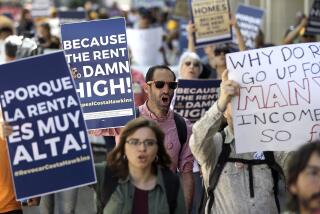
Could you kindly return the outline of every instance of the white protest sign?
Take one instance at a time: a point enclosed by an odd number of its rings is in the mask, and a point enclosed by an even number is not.
[[[237,153],[261,151],[290,151],[305,143],[319,138],[320,130],[320,101],[319,97],[320,85],[320,43],[309,43],[307,44],[300,44],[267,48],[229,54],[227,56],[227,67],[229,71],[229,79],[237,81],[240,85],[240,95],[232,99],[233,120],[236,148]]]
[[[33,0],[32,2],[32,6],[31,13],[33,17],[48,17],[50,15],[50,11],[51,1],[49,0]]]
[[[135,64],[143,66],[152,66],[158,64],[163,64],[163,58],[160,49],[162,45],[162,39],[163,31],[161,27],[156,28],[142,29],[127,29],[127,33],[128,45],[131,50],[133,61]]]

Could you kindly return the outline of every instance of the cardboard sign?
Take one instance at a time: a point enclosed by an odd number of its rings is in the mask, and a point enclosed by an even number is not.
[[[232,99],[233,120],[236,148],[237,153],[261,151],[290,151],[307,142],[319,139],[320,129],[320,101],[319,97],[320,83],[320,43],[307,43],[305,44],[299,44],[266,48],[229,54],[227,56],[227,67],[229,71],[229,79],[237,81],[240,85],[240,95]]]
[[[190,120],[190,122],[194,123],[202,117],[205,113],[214,103],[218,98],[218,93],[221,81],[219,80],[186,80],[180,79],[178,83],[179,86],[176,91],[174,103],[174,111],[178,113],[182,116]]]
[[[95,183],[96,179],[93,164],[93,158],[90,144],[88,139],[87,132],[80,105],[70,73],[63,52],[61,51],[56,53],[30,58],[6,64],[0,66],[0,72],[2,76],[0,79],[0,98],[4,120],[12,126],[13,132],[7,139],[12,174],[17,200],[23,200],[28,198],[51,193]]]
[[[159,51],[162,46],[162,41],[163,31],[161,27],[156,28],[142,29],[127,29],[128,40],[128,44],[132,52],[132,61],[136,64],[142,66],[153,66],[159,64],[163,64],[163,57],[161,52]]]
[[[247,49],[254,49],[255,47],[255,39],[259,32],[259,28],[261,27],[263,14],[264,14],[264,10],[255,7],[251,7],[243,5],[239,5],[236,14],[237,23],[240,29],[242,35],[245,41],[245,44]],[[237,41],[234,35],[234,40],[233,42],[237,44]]]
[[[309,14],[308,20],[308,24],[306,30],[307,33],[310,34],[320,34],[320,0],[314,0],[314,2]]]
[[[184,19],[188,19],[187,20],[190,18],[188,2],[187,0],[176,0],[173,13],[173,16]]]
[[[78,74],[77,78],[75,79],[77,91],[81,101],[81,106],[84,112],[84,116],[88,129],[97,129],[123,126],[129,121],[135,118],[134,113],[133,89],[132,88],[130,66],[128,56],[127,41],[124,18],[111,19],[96,21],[67,24],[61,26],[62,42],[66,58],[72,70],[77,70]]]
[[[229,4],[228,0],[189,0],[192,20],[195,25],[197,29],[194,35],[195,46],[199,47],[203,46],[207,44],[223,42],[230,41],[232,40],[232,32],[230,24],[230,16],[229,18],[230,11]]]

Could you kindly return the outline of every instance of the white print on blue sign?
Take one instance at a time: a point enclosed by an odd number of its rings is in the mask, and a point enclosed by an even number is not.
[[[239,5],[236,14],[237,23],[240,29],[242,35],[245,41],[245,45],[247,49],[251,49],[255,48],[255,39],[258,34],[260,28],[262,23],[262,19],[264,12],[264,10],[255,7],[251,7],[244,5]],[[237,45],[237,41],[234,34],[234,38],[233,42]]]
[[[289,151],[297,149],[302,144],[319,139],[320,135],[320,102],[319,98],[320,82],[320,43],[307,43],[305,44],[299,44],[266,48],[229,54],[227,56],[227,67],[229,71],[229,79],[236,81],[240,84],[240,95],[232,99],[233,120],[236,148],[237,153],[261,151]]]
[[[87,134],[85,123],[78,98],[75,89],[63,52],[60,51],[55,53],[29,58],[6,64],[0,66],[0,72],[5,78],[0,78],[0,100],[2,111],[4,121],[8,122],[12,128],[13,132],[8,138],[8,146],[11,168],[17,199],[21,200],[32,197],[53,193],[94,183],[96,180],[93,164],[92,153]]]
[[[306,29],[306,33],[310,35],[311,34],[315,35],[318,34],[319,36],[320,32],[320,0],[314,0],[313,5],[310,11],[308,19],[308,23]]]
[[[175,94],[174,107],[174,111],[178,113],[182,116],[186,118],[192,123],[194,123],[202,117],[205,113],[215,102],[218,99],[219,89],[221,81],[219,80],[188,80],[180,79],[178,84],[179,86],[176,90]]]
[[[126,31],[124,18],[113,19],[67,24],[62,25],[61,30],[63,47],[65,52],[65,56],[70,66],[71,70],[77,74],[75,81],[77,93],[81,100],[81,104],[88,129],[98,129],[116,127],[121,127],[134,118],[134,102],[129,59],[128,55]]]

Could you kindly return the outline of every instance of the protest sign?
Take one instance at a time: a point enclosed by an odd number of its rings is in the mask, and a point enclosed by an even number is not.
[[[174,103],[174,111],[178,113],[182,116],[190,120],[190,122],[194,123],[202,117],[205,113],[214,103],[218,98],[218,92],[220,85],[221,80],[186,80],[180,79],[178,83],[178,87],[176,91]]]
[[[84,116],[88,129],[94,129],[124,126],[128,121],[134,119],[134,106],[129,59],[128,58],[127,41],[124,18],[113,19],[67,24],[61,25],[62,42],[66,58],[72,70],[77,70],[78,74],[75,80],[77,91],[81,101],[81,106],[84,112]]]
[[[320,34],[320,0],[314,0],[314,2],[309,14],[307,27],[306,29],[306,33],[309,34]]]
[[[190,16],[189,14],[188,1],[186,0],[176,0],[173,13],[173,16],[180,18],[189,20]]]
[[[161,27],[155,27],[157,28],[139,29],[127,29],[128,41],[128,45],[131,50],[132,54],[132,60],[135,64],[143,66],[151,66],[159,64],[163,64],[163,57],[161,52],[159,51],[162,46],[162,41],[163,31]]]
[[[58,15],[60,24],[64,24],[73,23],[79,22],[86,21],[86,16],[85,11],[78,11],[74,10],[72,11],[58,11]]]
[[[79,101],[74,86],[63,52],[61,51],[56,53],[25,59],[18,61],[1,65],[0,70],[2,77],[0,80],[0,99],[2,110],[4,120],[9,123],[14,132],[8,137],[8,148],[11,168],[17,200],[23,200],[28,198],[86,185],[96,182],[93,164],[93,158],[85,124],[82,114]]]
[[[264,10],[260,9],[260,8],[242,5],[239,5],[236,14],[237,23],[240,29],[242,35],[245,41],[245,45],[247,49],[254,49],[255,47],[255,39],[259,32],[260,26],[261,28],[263,13],[264,15]],[[238,44],[235,35],[233,37],[233,43]]]
[[[229,4],[228,0],[189,0],[190,5],[189,6],[191,13],[192,21],[195,25],[197,29],[194,35],[194,42],[196,47],[200,47],[207,44],[223,42],[230,41],[232,40],[232,32],[230,24],[230,19],[229,15],[230,13]]]
[[[233,118],[233,122],[236,146],[236,153],[263,151],[288,151],[293,150],[304,143],[319,139],[320,129],[320,101],[319,97],[320,83],[320,43],[306,43],[293,45],[273,47],[229,54],[227,56],[227,67],[229,71],[229,79],[237,81],[240,85],[240,95],[232,99]]]
[[[31,15],[34,17],[49,17],[50,13],[51,0],[32,0]]]

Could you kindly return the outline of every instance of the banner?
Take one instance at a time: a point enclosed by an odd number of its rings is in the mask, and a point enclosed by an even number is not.
[[[57,14],[59,18],[60,24],[76,23],[79,22],[86,21],[86,16],[85,11],[79,11],[73,10],[75,11],[58,11],[58,14]]]
[[[0,72],[2,76],[0,79],[0,98],[4,120],[12,126],[13,132],[7,139],[12,175],[14,183],[17,200],[23,200],[29,198],[95,183],[96,179],[93,164],[93,156],[79,102],[69,70],[63,52],[61,51],[56,53],[30,58],[6,64],[0,66]]]
[[[50,16],[50,12],[51,2],[50,0],[32,0],[32,2],[31,13],[32,17],[48,17]]]
[[[187,0],[176,0],[173,12],[173,16],[176,17],[189,20],[190,18],[188,2]]]
[[[113,19],[67,24],[61,26],[62,43],[67,61],[70,65],[71,69],[78,72],[77,77],[75,80],[77,91],[81,101],[81,106],[84,112],[84,116],[88,129],[95,129],[117,127],[123,126],[129,121],[135,118],[134,111],[134,103],[129,60],[128,58],[127,41],[124,18]]]
[[[160,50],[162,46],[162,41],[163,31],[161,27],[155,27],[157,28],[139,29],[127,29],[128,41],[128,45],[131,50],[132,54],[132,59],[133,63],[142,66],[153,66],[159,64],[163,64],[163,56]]]
[[[307,142],[319,139],[320,129],[320,101],[319,97],[320,83],[320,43],[308,43],[304,44],[299,44],[266,48],[229,54],[227,56],[227,67],[229,71],[229,79],[237,81],[240,85],[240,95],[232,99],[233,120],[236,148],[237,153],[264,151],[289,151],[294,150],[301,145]]]
[[[306,29],[306,33],[309,34],[320,34],[320,0],[314,0],[314,2],[309,14],[307,27]]]
[[[232,40],[232,32],[230,24],[230,16],[229,18],[230,11],[229,4],[228,0],[189,0],[190,5],[189,6],[191,13],[192,21],[195,25],[197,29],[194,39],[195,45],[197,47],[203,46],[207,44],[223,42],[230,41]]]
[[[205,113],[214,103],[218,98],[218,93],[221,81],[222,80],[184,80],[180,79],[178,83],[178,87],[175,94],[174,107],[174,111],[178,113],[182,116],[188,119],[192,123],[194,123],[202,117]]]
[[[245,41],[246,48],[250,49],[254,49],[255,47],[255,39],[259,32],[262,22],[262,18],[264,14],[264,10],[260,9],[260,8],[242,5],[239,5],[236,14],[237,23],[240,29],[242,35]],[[233,43],[237,44],[237,41],[235,35],[234,35],[233,39]]]

